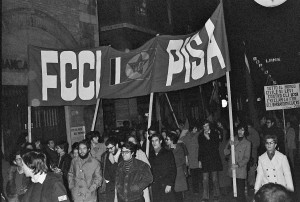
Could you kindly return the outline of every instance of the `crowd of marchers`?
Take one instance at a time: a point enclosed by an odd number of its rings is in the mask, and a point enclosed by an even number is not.
[[[283,198],[286,202],[293,200],[291,196],[294,191],[294,187],[292,177],[296,148],[298,125],[287,119],[285,129],[276,126],[276,120],[272,117],[262,116],[260,128],[255,128],[251,121],[241,121],[237,118],[234,123],[234,137],[230,137],[228,126],[223,119],[212,122],[205,120],[201,122],[179,122],[179,127],[173,130],[164,128],[160,131],[152,125],[147,131],[143,128],[129,128],[128,122],[124,122],[124,127],[119,131],[101,134],[97,131],[91,131],[87,133],[84,140],[72,144],[72,150],[68,152],[69,146],[67,142],[56,142],[50,138],[46,144],[42,145],[40,140],[29,143],[27,134],[21,134],[15,151],[11,156],[10,165],[6,165],[2,157],[3,190],[1,192],[3,201],[16,202],[20,201],[29,202],[50,202],[59,201],[92,202],[102,201],[111,202],[183,202],[188,194],[192,194],[201,201],[220,201],[222,195],[232,194],[233,189],[232,184],[233,171],[235,171],[237,196],[232,199],[239,202],[247,202],[247,190],[254,189],[255,194],[254,201],[272,201],[272,197]]]

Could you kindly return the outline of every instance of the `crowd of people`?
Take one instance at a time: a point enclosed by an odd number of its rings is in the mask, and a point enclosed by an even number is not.
[[[227,195],[232,192],[232,170],[236,173],[237,196],[235,200],[239,202],[246,201],[245,189],[254,189],[256,202],[263,201],[264,195],[272,190],[278,190],[287,196],[294,191],[291,168],[294,168],[296,133],[291,121],[287,119],[285,131],[276,125],[274,117],[262,117],[260,128],[255,128],[251,121],[242,122],[237,119],[234,124],[234,140],[230,139],[230,134],[225,120],[219,120],[214,123],[206,120],[200,123],[179,123],[179,127],[173,130],[165,128],[160,131],[152,125],[147,131],[143,128],[131,128],[125,123],[125,127],[117,132],[103,135],[96,131],[91,131],[86,134],[85,139],[72,145],[72,151],[68,151],[69,145],[66,141],[55,143],[54,139],[48,139],[47,144],[42,145],[40,140],[29,143],[27,134],[22,134],[11,160],[11,164],[7,171],[4,195],[8,202],[22,201],[33,202],[73,201],[78,202],[116,201],[123,202],[151,202],[184,202],[187,191],[197,196],[202,189],[201,201],[205,202],[211,200],[218,201],[222,195]],[[149,147],[149,156],[145,154]],[[233,151],[236,158],[232,159]]]

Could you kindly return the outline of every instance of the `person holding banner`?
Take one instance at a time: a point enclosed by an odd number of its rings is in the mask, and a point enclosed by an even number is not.
[[[237,201],[240,202],[244,202],[246,201],[245,190],[245,181],[247,177],[247,165],[250,159],[251,153],[251,143],[250,141],[246,139],[246,137],[248,133],[248,129],[247,125],[245,125],[239,124],[237,128],[238,134],[235,138],[233,142],[230,140],[224,150],[224,155],[229,155],[231,152],[231,146],[234,145],[235,153],[235,164],[232,164],[231,155],[230,156],[228,174],[231,178],[232,176],[232,170],[234,169],[236,170],[237,190]]]

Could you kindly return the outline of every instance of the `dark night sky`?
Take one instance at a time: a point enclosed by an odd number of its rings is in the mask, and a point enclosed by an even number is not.
[[[232,68],[231,75],[233,91],[245,91],[244,66],[244,52],[246,50],[255,87],[259,91],[263,90],[262,86],[266,83],[266,77],[251,58],[257,57],[272,76],[276,80],[278,84],[293,83],[300,82],[300,0],[288,0],[278,7],[268,8],[262,6],[258,4],[253,0],[223,0],[224,7],[225,19]],[[177,11],[174,17],[174,22],[179,22],[174,30],[182,35],[184,31],[183,23],[188,23],[189,19],[192,31],[196,31],[201,29],[206,21],[217,7],[219,0],[196,0],[184,1],[186,5],[182,6],[183,1],[177,1],[174,6]],[[266,64],[265,60],[271,58],[280,58],[281,62],[275,62]],[[246,46],[242,45],[244,41]]]

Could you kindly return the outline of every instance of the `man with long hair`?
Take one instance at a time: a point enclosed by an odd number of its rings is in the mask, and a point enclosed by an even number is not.
[[[90,155],[90,144],[86,141],[80,141],[79,144],[79,157],[72,160],[70,169],[68,175],[69,188],[70,188],[74,202],[97,202],[97,189],[101,184],[102,178],[101,173],[100,162]]]
[[[25,194],[22,201],[25,202],[59,202],[61,201],[68,202],[70,201],[67,195],[67,192],[65,188],[61,177],[59,174],[48,172],[48,168],[46,164],[46,155],[40,152],[30,151],[22,156],[22,164],[23,170],[26,176],[31,178],[32,183]]]

